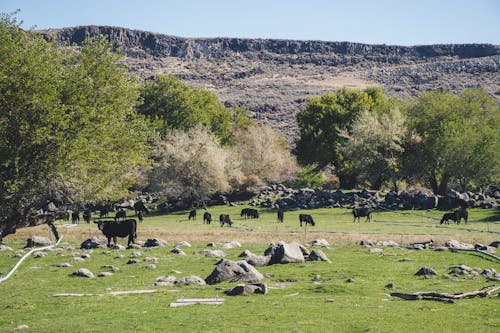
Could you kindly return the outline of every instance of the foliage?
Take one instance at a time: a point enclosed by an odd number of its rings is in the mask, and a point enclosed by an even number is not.
[[[147,133],[145,123],[135,115],[134,106],[137,96],[134,82],[125,69],[116,66],[117,56],[111,52],[111,45],[103,39],[89,40],[84,44],[79,52],[65,52],[35,35],[20,29],[14,19],[4,15],[0,25],[0,132],[0,153],[2,157],[0,168],[0,197],[3,203],[0,213],[0,221],[16,225],[25,225],[32,210],[41,209],[48,200],[65,203],[114,198],[125,194],[129,185],[133,183],[135,169],[147,163]]]
[[[300,166],[297,177],[294,181],[291,182],[292,186],[299,188],[307,187],[310,188],[315,188],[319,186],[323,183],[324,179],[322,171],[318,171],[317,165],[310,165]]]
[[[403,152],[403,142],[407,132],[403,116],[398,109],[392,109],[387,112],[379,113],[364,111],[354,123],[350,132],[343,130],[340,134],[348,140],[339,148],[351,162],[359,173],[358,177],[358,181],[362,182],[364,181],[369,188],[379,189],[382,184],[388,180],[392,180],[393,186],[397,193],[397,173],[400,167],[400,158]]]
[[[300,136],[296,143],[296,150],[299,162],[303,164],[310,164],[317,163],[320,168],[332,163],[335,167],[343,186],[352,186],[354,181],[349,164],[344,158],[339,148],[345,140],[340,134],[340,129],[351,130],[352,125],[363,111],[372,111],[377,108],[384,108],[394,102],[386,97],[385,93],[378,88],[368,88],[362,91],[354,89],[344,88],[334,93],[327,93],[321,96],[309,98],[306,107],[297,114],[297,119]]]
[[[427,93],[409,105],[407,110],[408,126],[415,133],[414,140],[409,141],[405,155],[405,172],[429,185],[435,193],[444,194],[448,187],[449,182],[458,182],[464,190],[472,185],[481,186],[493,182],[497,182],[500,177],[500,157],[498,153],[500,149],[499,141],[500,133],[500,109],[496,101],[492,98],[483,89],[468,89],[457,95],[440,91]]]
[[[255,175],[265,182],[275,183],[289,180],[295,177],[297,169],[296,161],[289,151],[285,141],[276,131],[267,126],[258,125],[249,128],[245,131],[240,131],[233,133],[232,143],[241,160],[241,169],[244,175]]]
[[[151,189],[172,197],[179,197],[190,199],[204,200],[213,193],[230,189],[232,183],[238,183],[241,176],[231,151],[223,149],[212,135],[205,128],[196,128],[185,131],[172,131],[163,138],[156,140],[154,157],[156,164],[151,173]]]
[[[141,88],[140,92],[142,103],[137,107],[137,111],[154,121],[156,128],[162,136],[171,130],[180,130],[185,131],[200,126],[208,128],[221,142],[227,142],[231,134],[232,122],[232,113],[219,101],[215,95],[206,90],[189,85],[172,76],[160,76],[154,80],[145,82]],[[242,117],[243,111],[239,109],[236,115],[236,120]]]

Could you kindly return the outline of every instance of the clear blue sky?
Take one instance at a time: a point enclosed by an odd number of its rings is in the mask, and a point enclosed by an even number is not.
[[[255,38],[306,39],[333,41],[346,41],[375,44],[415,45],[441,43],[487,43],[500,44],[500,0],[240,0],[142,0],[138,1],[126,0],[0,0],[0,12],[9,13],[21,8],[18,18],[24,21],[23,27],[27,29],[34,27],[38,29],[57,28],[84,25],[108,25],[156,32],[185,37],[232,37]]]

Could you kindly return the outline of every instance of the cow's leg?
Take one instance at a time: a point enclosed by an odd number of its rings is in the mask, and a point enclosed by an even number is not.
[[[111,241],[111,236],[109,237],[107,237],[107,246],[109,249]]]

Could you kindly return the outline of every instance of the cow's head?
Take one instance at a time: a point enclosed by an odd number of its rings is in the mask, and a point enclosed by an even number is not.
[[[94,221],[94,223],[98,225],[98,229],[102,231],[104,224],[102,221]]]

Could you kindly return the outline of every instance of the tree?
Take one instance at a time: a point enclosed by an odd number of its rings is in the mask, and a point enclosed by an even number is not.
[[[171,130],[181,130],[186,131],[193,128],[201,126],[206,128],[224,143],[228,141],[231,134],[232,122],[232,116],[230,110],[226,109],[223,104],[219,101],[215,95],[205,90],[187,84],[172,76],[160,76],[153,81],[145,82],[141,88],[140,93],[142,102],[137,108],[138,112],[150,118],[155,124],[157,129],[162,136]]]
[[[405,172],[428,184],[436,194],[445,194],[451,181],[456,182],[464,189],[472,185],[480,186],[492,182],[498,182],[500,159],[498,152],[500,149],[499,145],[500,129],[499,123],[500,109],[496,101],[492,98],[482,89],[466,89],[458,95],[440,91],[426,93],[409,105],[407,111],[408,127],[416,134],[406,149],[405,158]]]
[[[295,159],[289,151],[285,140],[274,130],[268,126],[256,125],[245,131],[241,131],[233,135],[232,143],[241,159],[241,170],[245,176],[254,175],[264,182],[270,182],[274,183],[286,181],[293,179],[297,172],[297,164]]]
[[[385,181],[391,180],[395,191],[397,191],[397,175],[400,168],[400,159],[404,150],[403,146],[404,140],[407,134],[404,118],[398,109],[393,109],[387,112],[372,112],[364,111],[354,123],[350,132],[344,131],[340,134],[347,139],[344,145],[340,146],[340,149],[351,162],[359,173],[358,180],[367,182],[367,185],[378,190]]]
[[[68,203],[115,197],[124,194],[133,181],[135,168],[145,164],[147,158],[146,125],[134,114],[134,105],[138,97],[133,82],[126,70],[115,65],[117,58],[111,51],[111,45],[102,39],[87,42],[78,53],[65,52],[37,36],[18,27],[16,20],[4,14],[0,21],[0,140],[0,201],[0,232],[4,235],[14,232],[17,227],[33,224],[32,212],[41,208],[49,201]]]
[[[185,132],[178,130],[170,132],[163,138],[156,141],[154,145],[154,154],[155,166],[151,172],[151,184],[153,190],[161,192],[165,195],[175,198],[179,197],[189,200],[206,200],[211,194],[221,191],[228,191],[233,183],[238,183],[241,176],[239,169],[231,152],[221,147],[215,138],[205,128],[194,128]]]
[[[345,160],[338,146],[346,140],[340,134],[341,128],[350,131],[352,125],[363,111],[372,111],[377,108],[386,108],[396,102],[392,99],[388,99],[385,94],[380,88],[372,87],[362,91],[354,89],[343,88],[335,93],[327,93],[318,97],[313,97],[308,100],[306,107],[297,114],[297,119],[300,137],[296,142],[296,151],[298,159],[301,164],[317,164],[320,169],[330,164],[334,165],[343,186],[353,186],[355,181],[349,162]]]

